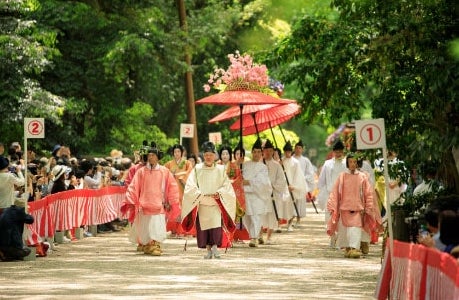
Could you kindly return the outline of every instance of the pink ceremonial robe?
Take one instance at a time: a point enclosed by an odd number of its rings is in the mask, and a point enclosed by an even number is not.
[[[142,209],[144,215],[168,214],[169,217],[176,217],[180,214],[179,197],[179,191],[176,181],[169,170],[162,166],[158,165],[155,169],[151,169],[147,166],[140,168],[135,174],[131,184],[127,187],[126,197],[122,203],[121,208],[121,212],[126,215],[131,222],[134,220],[137,212]],[[165,207],[170,207],[169,211],[165,211]],[[171,214],[176,216],[170,216]]]
[[[336,232],[339,218],[345,227],[362,227],[368,234],[376,225],[373,212],[373,192],[367,176],[362,172],[356,170],[353,175],[348,171],[341,173],[335,183],[327,203],[327,209],[330,213],[331,217],[327,225],[327,234],[332,235]]]

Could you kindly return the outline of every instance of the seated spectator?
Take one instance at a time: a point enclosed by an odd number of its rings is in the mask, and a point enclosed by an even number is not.
[[[433,205],[438,208],[438,219],[439,241],[445,246],[440,249],[435,241],[432,237],[428,236],[424,238],[419,238],[420,243],[428,247],[435,247],[454,256],[455,255],[459,254],[457,246],[459,246],[459,197],[455,195],[448,196],[439,197]],[[428,222],[435,222],[434,217],[433,220],[428,220]],[[428,214],[426,219],[430,218]]]
[[[426,220],[427,229],[431,235],[421,236],[418,237],[418,242],[428,247],[434,247],[443,252],[446,247],[440,240],[440,232],[438,227],[439,223],[438,219],[439,215],[439,211],[438,207],[431,205],[427,210],[424,216],[425,222]]]
[[[35,221],[32,215],[26,213],[24,207],[21,207],[13,205],[3,210],[3,211],[0,215],[0,260],[20,260],[24,257],[30,254],[31,250],[24,246],[23,238],[22,237],[24,228],[24,224],[31,224]]]
[[[457,246],[459,246],[459,215],[458,211],[449,210],[445,210],[440,213],[439,219],[440,241],[446,245],[444,252],[451,254],[452,250]]]

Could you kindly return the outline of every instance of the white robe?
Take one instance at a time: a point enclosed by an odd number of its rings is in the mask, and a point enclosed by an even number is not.
[[[329,196],[333,188],[334,183],[338,177],[343,171],[347,170],[346,165],[346,159],[344,158],[341,160],[337,160],[334,158],[325,161],[322,167],[321,172],[319,176],[318,185],[319,193],[317,198],[318,202],[318,207],[323,210],[325,209]]]
[[[263,218],[268,208],[266,207],[272,207],[271,199],[272,189],[271,183],[269,178],[267,166],[261,162],[248,161],[243,163],[243,174],[244,180],[248,180],[250,184],[242,186],[244,187],[246,210],[242,220],[249,233],[250,238],[257,238],[262,226]]]
[[[273,190],[273,198],[275,202],[277,212],[279,219],[288,219],[292,217],[291,208],[284,211],[285,209],[284,204],[288,196],[289,196],[288,187],[284,172],[281,165],[275,160],[271,159],[272,160],[265,160],[265,163],[268,168],[268,172],[271,183]],[[267,213],[271,213],[275,214],[273,203],[268,208]]]
[[[184,195],[182,203],[182,219],[186,217],[196,206],[198,209],[198,213],[200,225],[202,230],[217,228],[222,226],[222,213],[216,201],[210,195],[217,193],[219,194],[223,207],[234,222],[236,211],[236,198],[234,190],[230,181],[224,169],[224,165],[214,165],[208,168],[202,163],[195,166],[189,175],[184,190]]]
[[[307,186],[306,188],[306,192],[312,192],[315,188],[315,171],[314,167],[311,162],[307,157],[303,156],[292,156],[298,161],[300,165],[300,169],[303,172],[305,180]]]
[[[306,217],[306,190],[305,179],[298,160],[293,157],[283,159],[283,164],[288,180],[289,185],[294,188],[292,194],[298,210],[299,217]],[[293,209],[292,213],[296,216],[296,211],[294,208],[290,193],[288,195],[287,201]]]
[[[267,166],[260,162],[248,161],[243,163],[243,174],[244,180],[248,180],[250,184],[248,185],[244,185],[244,189],[246,205],[246,215],[264,214],[267,210],[266,206],[272,206],[271,201],[272,188],[268,173]]]

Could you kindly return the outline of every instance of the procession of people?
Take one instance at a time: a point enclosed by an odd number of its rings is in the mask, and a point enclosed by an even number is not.
[[[340,138],[333,144],[330,157],[318,170],[303,153],[305,145],[299,139],[293,148],[291,141],[286,141],[282,151],[268,139],[262,141],[259,137],[248,152],[240,142],[234,149],[229,145],[216,145],[211,142],[204,142],[199,153],[189,155],[195,163],[189,161],[184,145],[175,144],[168,151],[172,159],[161,165],[164,153],[153,141],[144,143],[134,154],[134,161],[124,156],[120,151],[112,151],[111,156],[104,159],[87,159],[79,161],[72,156],[69,147],[56,145],[50,158],[43,158],[25,163],[20,151],[11,150],[9,158],[1,156],[1,178],[0,192],[3,196],[0,211],[6,211],[21,194],[27,194],[27,201],[35,201],[53,193],[82,188],[95,189],[114,184],[126,187],[126,195],[120,209],[125,219],[99,225],[99,233],[118,231],[121,224],[129,228],[129,240],[145,255],[160,256],[164,253],[161,244],[168,238],[185,239],[196,238],[198,247],[206,250],[204,259],[217,259],[223,256],[218,249],[231,247],[235,243],[246,244],[249,249],[276,243],[282,244],[282,235],[295,230],[307,230],[306,206],[313,192],[317,197],[317,205],[325,213],[324,234],[330,235],[330,248],[341,250],[345,258],[361,258],[369,253],[369,243],[378,243],[383,229],[379,202],[385,202],[380,199],[373,168],[359,153],[349,150]],[[9,244],[1,245],[3,259],[19,259],[28,254],[16,233],[14,243],[22,246],[13,253]],[[27,182],[24,178],[23,171],[36,163],[38,167]],[[71,242],[76,239],[72,236],[73,230],[66,230],[63,242]],[[85,230],[85,237],[92,234]]]

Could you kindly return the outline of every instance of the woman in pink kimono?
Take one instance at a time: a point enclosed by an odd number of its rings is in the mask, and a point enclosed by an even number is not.
[[[327,234],[331,236],[338,231],[338,246],[345,249],[344,257],[351,258],[361,258],[360,248],[361,244],[362,228],[369,234],[375,225],[373,210],[373,195],[371,185],[366,174],[358,170],[357,159],[351,154],[346,157],[346,164],[347,170],[340,174],[334,185],[327,203],[327,209],[330,213],[331,217],[328,223],[327,230]]]
[[[182,201],[185,184],[188,176],[192,169],[192,163],[183,156],[185,149],[181,144],[175,144],[172,148],[173,155],[173,159],[165,163],[164,166],[170,170],[174,177],[177,183],[179,190],[179,198],[180,206]],[[176,236],[180,236],[186,234],[195,235],[195,230],[193,229],[189,232],[184,232],[180,224],[181,222],[180,215],[175,219],[167,219],[167,230],[172,232],[171,233]]]
[[[162,252],[160,243],[166,239],[166,220],[165,215],[167,211],[175,211],[177,216],[180,212],[179,199],[179,192],[176,181],[170,171],[166,168],[158,163],[162,153],[156,148],[149,148],[146,155],[146,165],[138,170],[135,174],[133,179],[126,192],[126,197],[121,206],[121,212],[127,216],[130,222],[133,222],[129,238],[131,242],[139,244],[137,250],[153,256],[161,256]]]

